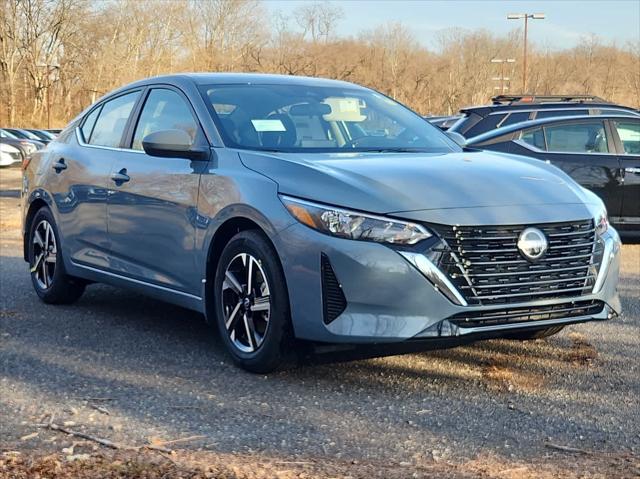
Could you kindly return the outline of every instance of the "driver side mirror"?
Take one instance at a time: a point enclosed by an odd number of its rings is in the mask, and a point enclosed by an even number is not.
[[[462,135],[459,133],[451,131],[445,131],[445,134],[456,143],[461,147],[465,147],[466,145],[466,138]]]
[[[151,156],[170,158],[187,158],[193,160],[207,160],[208,156],[208,150],[194,146],[190,135],[182,130],[173,129],[169,130],[163,130],[152,133],[144,137],[142,141],[144,152]]]

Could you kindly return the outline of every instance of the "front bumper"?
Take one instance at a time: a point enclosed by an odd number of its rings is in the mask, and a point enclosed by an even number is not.
[[[300,224],[295,224],[280,232],[275,243],[282,261],[288,288],[294,332],[298,338],[329,343],[381,343],[405,341],[409,339],[467,337],[518,330],[540,328],[587,321],[608,319],[620,313],[620,302],[617,289],[620,255],[620,240],[616,231],[611,227],[603,238],[608,248],[600,270],[603,275],[601,289],[593,294],[510,304],[509,308],[558,305],[574,301],[602,302],[604,307],[594,314],[478,327],[462,327],[452,319],[463,314],[504,310],[502,306],[463,306],[455,304],[449,299],[412,264],[397,251],[381,244],[335,238],[317,232]],[[325,324],[321,274],[321,254],[328,257],[346,299],[346,309],[333,321]]]

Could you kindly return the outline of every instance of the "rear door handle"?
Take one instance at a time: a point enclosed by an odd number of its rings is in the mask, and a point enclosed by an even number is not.
[[[59,173],[62,171],[67,169],[67,166],[65,162],[64,158],[60,158],[59,160],[53,163],[52,168],[57,172],[55,173]]]
[[[126,174],[127,172],[126,168],[122,168],[119,172],[111,174],[111,178],[118,186],[130,180],[130,177]]]
[[[624,169],[625,173],[634,174],[640,174],[640,167],[628,167]]]

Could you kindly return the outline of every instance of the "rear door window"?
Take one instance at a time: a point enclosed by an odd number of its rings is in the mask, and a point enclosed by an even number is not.
[[[623,147],[624,153],[632,155],[640,155],[640,122],[624,121],[615,121],[614,124]]]
[[[530,112],[515,112],[509,114],[499,126],[505,126],[526,121],[530,118]]]
[[[589,115],[589,109],[578,109],[574,110],[566,109],[561,109],[559,110],[539,110],[536,114],[535,119],[539,119],[555,117],[566,116]]]
[[[138,90],[118,97],[105,103],[102,108],[89,139],[89,143],[93,145],[111,147],[119,147],[129,117],[139,95]]]
[[[577,123],[565,123],[554,125],[544,127],[546,142],[548,151],[553,152],[601,153],[609,153],[607,137],[603,121],[594,120]]]

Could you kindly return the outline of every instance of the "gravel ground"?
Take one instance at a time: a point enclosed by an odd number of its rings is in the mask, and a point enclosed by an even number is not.
[[[19,168],[0,170],[0,447],[5,459],[54,453],[63,458],[80,454],[112,454],[93,443],[34,426],[53,417],[56,424],[122,444],[135,446],[194,437],[170,446],[178,451],[172,460],[196,465],[221,463],[239,477],[283,477],[350,476],[363,477],[523,477],[592,476],[640,477],[640,245],[624,245],[621,288],[624,316],[612,321],[571,326],[552,338],[532,342],[488,341],[453,349],[335,363],[311,363],[269,376],[253,376],[232,366],[214,335],[198,314],[108,286],[94,285],[73,306],[47,306],[38,301],[30,283],[27,266],[21,258],[18,204]],[[577,449],[559,450],[552,445]]]

